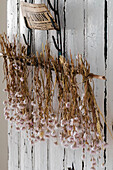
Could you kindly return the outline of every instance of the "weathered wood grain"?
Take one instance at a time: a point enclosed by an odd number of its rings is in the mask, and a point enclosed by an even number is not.
[[[20,148],[21,158],[20,162],[21,170],[33,170],[35,169],[34,164],[34,159],[35,157],[34,154],[35,156],[34,152],[34,148],[31,144],[31,142],[27,139],[27,135],[25,131],[21,131],[21,143]],[[20,43],[21,41],[24,45],[25,43],[23,38],[23,34],[25,34],[26,40],[28,35],[28,30],[25,25],[24,20],[22,16],[22,12],[20,8]],[[31,71],[29,75],[29,79],[28,84],[29,82],[29,87],[31,87],[32,83],[32,67],[29,67],[29,68]],[[33,47],[34,45],[34,38],[32,41]]]
[[[84,46],[83,46],[84,41],[84,37],[83,33],[84,29],[84,10],[83,1],[81,0],[79,1],[75,0],[77,1],[70,0],[65,2],[66,10],[66,36],[65,40],[66,46],[66,57],[69,58],[70,54],[70,49],[72,54],[74,61],[76,56],[79,52],[79,54],[83,54]],[[66,149],[66,165],[65,169],[72,167],[72,163],[73,163],[76,170],[82,169],[82,149],[76,149],[74,152],[73,150],[69,148],[70,149]]]
[[[91,66],[91,72],[95,73],[96,74],[103,75],[105,74],[104,59],[104,0],[103,1],[99,0],[98,3],[96,1],[92,0],[87,0],[85,3],[85,14],[84,18],[85,26],[85,32],[84,34],[85,38],[84,49],[84,53],[88,60]],[[98,80],[94,80],[95,86],[95,94],[97,102],[103,114],[104,114],[104,81]],[[89,162],[90,158],[90,153],[87,153],[87,157],[85,161],[85,170],[87,170],[91,167],[91,163]],[[96,169],[98,170],[101,169],[101,163],[97,161],[97,165]],[[101,157],[103,158],[103,150],[101,153]],[[97,154],[97,158],[98,160],[98,156]],[[101,162],[103,161],[102,159]]]
[[[29,168],[27,168],[29,164],[30,161],[27,159],[28,151],[27,149],[30,147],[27,147],[26,134],[25,132],[21,132],[21,137],[20,141],[21,139],[20,148],[20,156],[21,154],[20,159],[20,164],[21,170],[25,170],[23,169],[27,170]],[[24,43],[23,35],[24,33],[27,38],[27,30],[25,26],[24,20],[22,16],[22,12],[20,7],[20,16],[19,14],[20,22],[20,35],[19,33],[20,41],[23,45]]]
[[[63,145],[62,147],[60,143],[59,143],[59,139],[55,140],[57,139],[53,140],[55,139],[51,139],[47,141],[48,143],[48,158],[49,156],[48,163],[48,169],[46,170],[51,170],[55,169],[54,170],[60,169],[64,170],[63,169],[65,162],[65,158]],[[56,95],[57,97],[57,92],[58,92],[56,88],[54,95],[55,93],[54,97],[53,106],[56,112],[57,112],[58,108],[58,102],[56,98],[57,98]],[[53,143],[57,141],[59,144],[59,145],[56,145]],[[54,71],[53,73],[53,77],[55,80]]]
[[[48,141],[48,156],[49,160],[48,165],[48,169],[46,170],[51,170],[55,169],[53,170],[63,169],[64,167],[64,161],[65,163],[64,156],[64,148],[60,145],[55,145],[54,142],[56,142],[52,139],[51,139],[49,140]],[[52,54],[55,58],[58,57],[58,53],[53,43],[52,36],[56,37],[54,38],[57,39],[57,35],[55,30],[51,30],[53,31],[48,31],[47,38],[47,40],[50,46],[51,52],[51,56]],[[56,97],[54,97],[54,100],[53,105],[55,110],[57,111],[58,109],[58,100],[57,102]],[[59,2],[59,11],[62,11],[63,9],[63,1]],[[63,24],[62,22],[63,18],[63,17],[64,16],[60,15],[61,24]],[[54,0],[51,0],[52,5],[54,6]],[[55,96],[57,96],[57,90],[55,90]],[[54,17],[54,14],[51,10],[51,12]],[[55,79],[54,75],[54,71],[53,74],[53,78]],[[48,7],[49,9],[49,4]]]
[[[47,170],[48,168],[47,169],[48,165],[48,156],[46,155],[48,155],[47,151],[48,153],[48,148],[49,146],[47,145],[47,141],[43,141],[45,142],[37,142],[34,147],[35,149],[35,169],[40,170],[44,169]],[[47,31],[43,30],[35,30],[35,49],[40,53],[42,50],[42,43],[45,46],[47,38]],[[39,4],[43,3],[47,4],[46,0],[35,0],[35,3]]]
[[[8,164],[8,169],[11,170],[20,170],[20,133],[15,130],[15,127],[12,127],[12,124],[9,123],[8,126],[8,148],[9,152],[8,159],[9,157]],[[13,0],[8,0],[7,3],[7,33],[10,38],[11,41],[14,37],[14,35],[18,34],[19,32],[19,26],[20,28],[19,21],[19,15],[18,2],[19,2],[18,0],[12,1]]]
[[[112,78],[112,68],[113,58],[112,60],[113,47],[112,49],[113,41],[112,35],[113,29],[113,4],[112,0],[108,0],[108,30],[107,35],[106,33],[105,24],[105,6],[106,0],[98,0],[98,2],[94,0],[75,0],[65,1],[65,0],[59,2],[60,15],[61,19],[62,35],[62,47],[65,43],[65,51],[66,57],[69,57],[70,49],[74,59],[78,53],[86,56],[88,60],[91,65],[91,72],[102,75],[106,75],[107,79],[106,83],[100,80],[94,80],[95,84],[95,93],[97,101],[102,113],[106,112],[107,107],[107,118],[108,124],[112,132],[113,121],[112,108],[113,95],[112,94],[113,83]],[[71,149],[64,149],[61,145],[57,146],[54,145],[54,141],[50,140],[43,142],[37,142],[33,147],[27,139],[27,135],[23,132],[19,133],[15,130],[15,127],[11,128],[11,126],[9,123],[8,134],[9,160],[8,162],[9,170],[66,170],[70,167],[71,169],[73,163],[75,170],[89,170],[91,165],[90,161],[90,153],[86,152],[86,156],[85,161],[82,161],[82,150],[80,149],[74,151]],[[12,40],[14,34],[18,34],[18,40],[24,43],[23,39],[20,35],[24,33],[27,37],[27,30],[24,24],[23,18],[21,13],[19,9],[19,0],[7,0],[8,12],[8,20],[7,24],[8,30],[8,34]],[[52,35],[56,36],[56,31],[44,31],[38,30],[33,32],[33,45],[32,49],[40,52],[42,48],[42,43],[45,45],[47,39],[49,43],[51,50],[51,54],[57,57],[57,52],[54,46],[52,39]],[[109,145],[106,156],[107,156],[106,160],[107,162],[106,166],[106,170],[113,170],[113,142],[108,132],[107,134]],[[96,170],[102,170],[101,161],[104,161],[104,150],[101,154],[102,159],[99,162],[97,159],[97,165]],[[47,0],[35,0],[35,3],[43,3],[47,4]],[[64,25],[64,15],[63,11],[65,5],[66,17],[66,25]],[[107,42],[108,44],[108,56],[105,47]],[[107,97],[104,93],[105,89],[107,89]],[[108,43],[106,37],[105,39],[105,34],[109,37],[108,38]],[[57,100],[52,104],[57,105]],[[51,0],[53,5],[54,0]],[[32,80],[32,74],[30,79]],[[57,94],[57,90],[55,93]]]

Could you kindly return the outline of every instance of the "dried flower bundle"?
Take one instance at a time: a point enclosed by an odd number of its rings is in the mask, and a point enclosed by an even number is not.
[[[4,60],[4,73],[7,85],[6,89],[4,89],[8,95],[8,100],[3,102],[5,106],[4,110],[5,118],[16,124],[16,130],[26,130],[28,137],[31,141],[33,143],[38,140],[43,141],[47,138],[53,137],[54,143],[58,144],[59,140],[65,147],[70,147],[73,149],[79,148],[81,146],[83,149],[83,160],[85,157],[85,149],[91,152],[92,156],[92,160],[94,160],[94,154],[101,151],[106,145],[104,142],[103,128],[102,123],[100,119],[100,114],[104,120],[104,118],[97,104],[94,94],[92,79],[97,78],[105,80],[105,76],[100,76],[90,73],[90,66],[87,61],[81,55],[77,55],[75,65],[70,52],[70,60],[66,59],[61,56],[59,60],[54,58],[50,54],[50,50],[48,45],[45,46],[45,51],[43,48],[42,53],[36,55],[28,56],[26,54],[26,48],[20,44],[18,45],[19,51],[16,44],[16,39],[14,39],[14,43],[10,43],[6,35],[0,35],[0,43],[3,56]],[[30,70],[28,65],[35,66],[31,68],[33,70],[31,87],[29,86],[28,79],[30,74]],[[93,161],[93,168],[95,164],[95,161]],[[55,108],[57,104],[57,110]]]

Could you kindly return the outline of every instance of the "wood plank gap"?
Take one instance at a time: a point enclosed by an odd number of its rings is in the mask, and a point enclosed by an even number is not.
[[[63,160],[63,170],[65,170],[65,166],[66,156],[66,149],[64,147],[64,151]]]
[[[82,161],[82,170],[84,170],[84,161]]]
[[[108,37],[108,31],[107,33],[108,29],[107,26],[108,28],[108,20],[107,16],[108,14],[107,7],[108,3],[107,5],[107,0],[105,0],[104,16],[104,54],[105,68],[105,75],[106,77],[107,69],[107,57],[108,43],[108,39],[107,35]],[[107,80],[105,80],[105,84],[104,97],[104,112],[105,120],[106,122],[107,114]],[[107,142],[107,128],[105,122],[104,125],[104,141]],[[104,165],[106,162],[106,148],[104,151]],[[105,169],[106,170],[106,166]]]
[[[47,141],[47,170],[50,170],[50,165],[49,167],[50,159],[50,154],[49,149],[50,147],[49,142],[49,138]]]
[[[31,150],[31,158],[32,166],[32,170],[34,170],[34,147],[32,145]]]
[[[20,0],[17,0],[17,40],[19,44],[20,41]]]
[[[21,141],[20,132],[18,132],[18,169],[20,170],[22,168],[20,167],[21,161],[20,163],[21,159],[21,155],[20,142]]]

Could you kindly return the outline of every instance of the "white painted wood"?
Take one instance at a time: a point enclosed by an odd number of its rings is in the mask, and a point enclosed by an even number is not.
[[[104,10],[105,0],[98,0],[98,2],[94,0],[71,0],[65,2],[66,8],[66,56],[69,57],[70,49],[74,58],[78,53],[83,54],[87,57],[89,62],[91,65],[91,72],[96,74],[105,75],[104,54]],[[27,135],[23,132],[19,133],[9,124],[9,129],[8,131],[9,135],[8,139],[9,153],[9,170],[66,170],[74,164],[75,170],[82,170],[82,152],[80,148],[75,151],[69,149],[64,149],[61,145],[55,146],[53,141],[49,140],[44,142],[37,142],[33,147],[27,139]],[[108,3],[108,34],[108,64],[107,75],[108,97],[107,95],[108,103],[108,114],[107,118],[110,129],[112,130],[113,119],[112,112],[112,88],[113,83],[112,78],[112,52],[113,54],[112,47],[113,41],[112,37],[113,25],[113,4],[112,0],[109,0]],[[8,0],[7,4],[8,8],[8,34],[12,40],[13,34],[19,33],[17,35],[25,33],[27,37],[27,30],[25,27],[23,19],[21,13],[17,15],[17,0]],[[44,31],[36,30],[34,38],[35,43],[34,48],[40,52],[42,48],[42,42],[45,46],[46,39],[50,44],[51,54],[57,57],[57,53],[53,44],[52,35],[56,35],[56,31],[48,31],[50,32]],[[97,102],[103,114],[104,111],[104,90],[105,86],[103,81],[99,80],[95,80],[95,91]],[[107,151],[107,170],[113,170],[113,141],[108,133],[108,141],[110,145]],[[60,8],[62,32],[63,33],[63,29],[64,24],[63,17],[63,12],[64,1],[60,1],[59,4]],[[86,151],[86,158],[84,164],[84,170],[89,170],[91,165],[89,160],[90,156]],[[47,0],[35,0],[35,3],[46,3],[47,5]],[[95,170],[101,170],[102,168],[99,161]],[[20,16],[20,25],[17,24],[17,16]],[[20,41],[24,44],[23,39],[20,35]],[[103,158],[103,152],[102,155],[102,160]],[[50,1],[53,2],[53,0]],[[62,35],[63,40],[63,34]],[[53,104],[56,105],[56,103]]]
[[[48,142],[48,150],[49,148],[48,152],[49,150],[48,155],[49,159],[48,162],[49,160],[48,165],[48,169],[51,170],[63,169],[65,166],[65,162],[64,147],[59,143],[59,139],[55,140],[57,139],[50,139]],[[54,98],[53,105],[54,109],[56,112],[57,114],[58,108],[58,103],[57,99],[58,91],[57,88],[54,93]],[[53,79],[55,82],[55,78],[54,74],[55,75],[53,71]],[[54,141],[55,143],[56,141],[60,144],[59,145],[55,145]]]
[[[104,56],[104,0],[98,0],[98,4],[95,0],[87,0],[85,4],[85,53],[91,66],[91,72],[101,75],[105,75]],[[95,86],[95,94],[97,102],[103,114],[104,114],[104,83],[106,82],[99,80],[94,80]],[[90,158],[90,153],[87,153],[87,157],[85,163],[85,170],[89,170],[89,169],[91,166],[91,164],[89,160]],[[97,168],[95,169],[98,170],[102,169],[101,164],[99,161]],[[101,157],[103,158],[103,150],[101,153]],[[97,158],[98,160],[98,155]],[[103,161],[102,159],[101,161]]]
[[[35,159],[34,152],[34,148],[31,144],[31,143],[27,138],[27,136],[26,131],[21,131],[21,137],[20,152],[20,164],[21,170],[34,170],[34,157]],[[25,44],[23,37],[23,35],[24,33],[27,40],[28,30],[25,25],[21,10],[21,7],[20,9],[20,42],[24,44]],[[29,78],[29,82],[28,80],[29,86],[30,88],[31,86],[32,79],[31,76],[32,78],[32,73],[30,73]],[[31,67],[28,69],[32,69]],[[21,0],[23,1],[25,0]]]
[[[84,42],[84,37],[83,33],[84,29],[84,10],[83,1],[81,0],[80,1],[74,0],[76,1],[70,0],[71,1],[66,1],[66,54],[67,56],[65,57],[69,58],[70,54],[70,49],[74,60],[76,56],[79,52],[79,54],[83,54],[84,47],[83,40]],[[72,161],[76,170],[82,169],[82,149],[76,149],[74,152],[73,150],[69,148],[70,149],[66,149],[66,169],[70,167],[72,167]]]
[[[37,142],[34,147],[35,149],[34,148],[35,159],[34,157],[35,161],[35,168],[36,170],[40,170],[44,169],[47,170],[47,163],[48,165],[47,161],[48,163],[47,158],[47,150],[48,148],[47,141],[43,141],[45,142]],[[47,38],[47,31],[43,30],[44,31],[39,30],[35,30],[35,50],[36,50],[40,53],[42,50],[42,43],[45,46]],[[39,4],[43,3],[47,4],[46,0],[35,0],[35,3]]]
[[[29,141],[25,139],[27,138],[26,132],[22,131],[24,132],[21,132],[21,136],[20,151],[20,164],[21,170],[28,170],[30,166],[29,163],[30,165],[31,161],[29,161],[28,156],[28,148],[30,148],[29,145],[27,145]],[[24,40],[22,35],[25,34],[26,38],[27,36],[27,30],[25,25],[24,20],[22,16],[22,12],[20,7],[20,17],[19,15],[20,19],[20,36],[19,34],[20,38],[20,42],[23,44],[24,44]]]
[[[49,141],[48,139],[48,156],[49,160],[48,165],[48,169],[46,170],[54,170],[52,169],[56,170],[61,169],[63,170],[65,167],[65,163],[64,148],[61,144],[57,145],[56,145],[53,143],[57,140],[50,139]],[[48,39],[47,39],[50,46],[51,51],[51,55],[55,57],[54,58],[58,57],[58,53],[53,43],[52,36],[54,36],[56,40],[57,36],[56,38],[56,31],[54,30],[48,32]],[[62,27],[63,27],[63,1],[59,1],[59,5],[60,19]],[[54,95],[54,96],[53,106],[56,112],[58,109],[58,101],[56,100],[57,92],[58,92],[56,88]],[[54,0],[51,0],[52,5],[54,6]],[[54,71],[53,73],[53,77],[55,80]],[[54,17],[54,14],[52,10],[51,12]],[[62,38],[63,40],[63,36],[62,34]],[[50,10],[49,6],[48,7]],[[62,31],[63,33],[63,30]]]
[[[84,40],[83,36],[84,37],[83,33],[84,29],[84,14],[83,1],[81,0],[80,1],[74,0],[76,1],[70,0],[71,1],[66,1],[66,51],[69,56],[70,54],[70,49],[74,58],[79,52],[79,54],[83,54],[84,46],[83,42]]]
[[[16,36],[17,32],[17,0],[15,1],[8,0],[7,3],[7,34],[10,35],[10,39],[12,39],[15,34]]]
[[[9,123],[8,126],[8,144],[9,154],[8,159],[9,157],[8,164],[8,169],[11,170],[20,170],[20,133],[16,131],[14,125],[13,128],[11,123]],[[7,3],[7,33],[10,38],[10,40],[13,40],[14,36],[18,33],[19,33],[19,27],[20,27],[18,22],[19,16],[19,8],[17,11],[18,2],[19,2],[18,0],[12,1],[13,0],[8,0]]]

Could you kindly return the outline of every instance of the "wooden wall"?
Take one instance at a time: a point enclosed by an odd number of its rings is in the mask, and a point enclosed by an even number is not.
[[[112,94],[113,86],[113,65],[112,67],[113,59],[113,19],[113,0],[97,0],[99,1],[91,0],[60,0],[59,3],[62,31],[62,38],[64,38],[64,27],[66,31],[65,34],[65,43],[66,57],[69,57],[70,48],[74,58],[78,53],[80,53],[87,57],[88,60],[91,65],[91,72],[102,75],[106,75],[107,80],[105,82],[100,80],[95,80],[95,93],[98,104],[106,119],[110,129],[113,130],[113,113],[112,115],[113,107],[113,92]],[[49,140],[45,142],[39,142],[32,146],[28,140],[24,132],[17,132],[9,123],[8,133],[8,137],[9,159],[8,164],[9,170],[68,170],[69,167],[72,167],[72,163],[73,163],[75,170],[89,170],[91,165],[90,160],[90,154],[86,153],[85,161],[82,161],[81,157],[82,155],[81,148],[74,151],[70,149],[65,149],[61,146],[55,146],[52,141]],[[25,27],[20,8],[20,0],[7,0],[7,12],[8,20],[7,25],[8,31],[8,35],[12,38],[14,34],[17,34],[20,41],[24,43],[22,37],[23,32],[27,35],[27,30]],[[102,157],[100,163],[97,158],[97,165],[96,170],[106,169],[107,170],[113,170],[113,141],[105,126],[104,131],[105,135],[105,139],[109,144],[107,150],[101,152]],[[43,42],[44,44],[46,39],[49,41],[51,49],[51,54],[58,55],[54,47],[52,39],[52,35],[55,35],[55,31],[40,31],[38,30],[33,32],[33,37],[34,49],[40,51]],[[34,4],[35,3],[43,3],[47,4],[47,0],[35,0]],[[66,26],[64,23],[63,10],[65,6],[66,14]],[[100,166],[102,162],[106,162],[105,167]],[[53,0],[50,1],[53,2]]]

